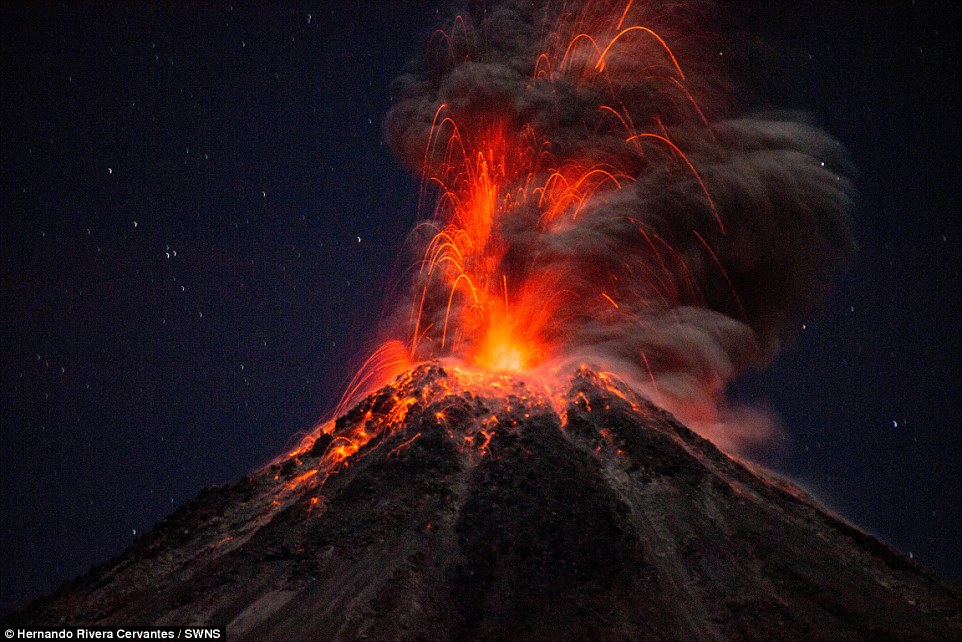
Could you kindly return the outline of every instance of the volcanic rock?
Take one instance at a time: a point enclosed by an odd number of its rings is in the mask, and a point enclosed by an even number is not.
[[[228,486],[209,489],[136,541],[127,551],[7,619],[6,625],[226,625],[231,642],[334,640],[962,640],[962,601],[957,591],[885,545],[825,510],[794,485],[733,459],[609,376],[582,369],[555,396],[516,379],[430,365],[421,367],[367,398],[291,457]]]

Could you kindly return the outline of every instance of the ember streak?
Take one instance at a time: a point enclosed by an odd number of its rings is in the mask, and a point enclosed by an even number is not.
[[[711,38],[697,31],[698,12],[690,7],[621,0],[573,3],[473,5],[433,35],[411,73],[396,80],[399,99],[385,121],[386,134],[399,159],[421,177],[420,206],[422,220],[411,236],[416,259],[409,275],[409,292],[386,321],[386,340],[365,361],[331,416],[338,417],[367,393],[384,386],[419,363],[441,361],[458,367],[458,391],[498,387],[501,373],[514,373],[530,383],[548,406],[564,376],[585,365],[640,391],[730,452],[765,441],[773,423],[725,402],[725,384],[746,368],[762,366],[813,309],[853,247],[846,211],[852,195],[839,143],[814,127],[775,116],[731,118],[719,90],[724,70],[709,66]],[[321,424],[288,455],[322,454],[320,466],[300,474],[285,485],[322,484],[376,437],[402,423],[408,408],[451,391],[431,388],[422,399],[395,395],[366,410],[350,431],[334,418]]]

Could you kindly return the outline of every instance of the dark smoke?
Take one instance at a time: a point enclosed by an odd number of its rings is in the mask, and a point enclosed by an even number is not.
[[[538,226],[540,213],[530,202],[500,216],[492,241],[505,244],[500,269],[511,282],[549,291],[551,317],[540,332],[550,344],[564,346],[559,358],[598,360],[643,384],[654,378],[654,396],[726,445],[736,448],[758,437],[757,433],[719,435],[711,426],[725,420],[723,395],[726,383],[747,368],[764,366],[823,301],[831,282],[855,249],[848,212],[852,200],[851,171],[840,143],[796,114],[749,114],[736,116],[716,98],[725,84],[705,62],[715,56],[692,23],[704,17],[703,7],[636,3],[629,18],[665,36],[685,73],[684,85],[703,108],[704,116],[691,104],[659,45],[653,40],[613,50],[607,60],[607,78],[589,79],[574,73],[534,78],[538,54],[573,37],[572,30],[624,11],[624,3],[508,3],[469,5],[432,43],[396,83],[396,102],[385,122],[386,138],[402,162],[419,175],[431,174],[441,154],[425,156],[432,122],[441,103],[468,133],[497,118],[519,133],[530,131],[545,141],[558,166],[570,159],[584,165],[599,164],[636,179],[596,193],[576,215],[549,226]],[[635,130],[665,136],[681,149],[704,182],[704,187],[667,146],[648,138],[641,146],[626,141],[625,127],[598,105],[612,105],[614,98],[631,116]],[[423,315],[440,328],[448,291],[428,295]],[[599,287],[621,304],[617,309],[598,300]],[[423,281],[412,289],[419,297]]]

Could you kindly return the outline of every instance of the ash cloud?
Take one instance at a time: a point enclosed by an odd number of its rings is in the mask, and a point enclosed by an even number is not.
[[[704,20],[704,6],[655,3],[634,7],[628,19],[664,36],[684,73],[684,80],[658,41],[644,32],[609,51],[603,74],[586,74],[598,51],[574,47],[565,72],[556,65],[566,43],[585,25],[605,30],[607,15],[624,10],[624,3],[470,3],[396,82],[395,105],[384,122],[387,141],[404,164],[420,176],[430,176],[447,157],[427,149],[440,105],[460,127],[466,145],[472,145],[471,133],[497,119],[520,137],[541,141],[556,165],[598,166],[625,178],[618,187],[595,190],[578,208],[545,225],[543,213],[531,199],[498,213],[489,243],[500,243],[498,272],[518,288],[515,297],[541,297],[546,303],[531,324],[560,360],[594,360],[615,368],[717,441],[735,450],[767,437],[773,425],[736,434],[722,427],[727,416],[746,412],[725,406],[724,385],[746,369],[765,366],[823,300],[835,275],[855,250],[849,211],[853,196],[850,167],[840,143],[793,112],[733,115],[728,108],[713,108],[724,84],[704,62],[718,52],[698,50],[709,39],[690,36],[693,20]],[[416,299],[427,287],[422,312],[425,341],[439,349],[435,331],[443,326],[449,295],[421,277],[411,287]],[[538,56],[555,50],[552,73],[536,74]],[[614,105],[640,137],[627,141],[625,121],[600,105]],[[428,229],[439,229],[445,221],[427,222]],[[453,305],[468,305],[459,295]]]

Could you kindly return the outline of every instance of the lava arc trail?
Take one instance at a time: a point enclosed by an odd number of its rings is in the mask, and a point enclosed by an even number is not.
[[[852,196],[840,143],[812,126],[776,115],[732,117],[724,91],[724,70],[712,67],[712,38],[697,31],[698,11],[683,6],[621,0],[539,5],[523,2],[472,6],[434,34],[410,73],[396,80],[397,99],[385,122],[386,137],[402,162],[421,177],[420,220],[411,241],[416,257],[408,274],[409,292],[386,321],[385,340],[366,360],[334,414],[418,363],[437,360],[492,373],[515,372],[550,389],[555,373],[583,365],[613,373],[727,449],[735,449],[765,437],[764,431],[734,430],[735,421],[726,422],[725,384],[744,369],[764,365],[817,303],[853,246],[847,210]],[[367,442],[370,433],[331,436],[335,423],[328,421],[308,436],[295,453],[333,437],[332,458],[341,463]]]

